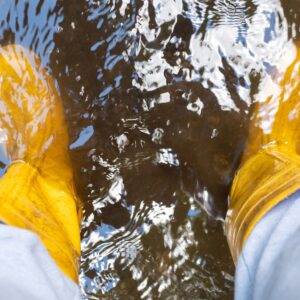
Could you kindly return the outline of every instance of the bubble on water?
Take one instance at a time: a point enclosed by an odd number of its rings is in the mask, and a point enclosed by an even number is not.
[[[153,133],[152,136],[152,141],[157,144],[161,144],[162,143],[162,139],[164,135],[164,130],[161,128],[156,128]]]
[[[200,116],[202,111],[204,107],[204,106],[203,102],[199,99],[198,98],[195,102],[191,103],[190,102],[187,106],[187,109],[198,114]]]
[[[172,166],[178,167],[180,164],[180,163],[177,157],[177,154],[173,153],[172,149],[165,149],[163,148],[159,150],[156,155],[156,160],[154,161],[158,164]]]
[[[119,152],[122,153],[124,151],[125,147],[129,145],[129,140],[126,134],[120,134],[122,135],[115,137]]]

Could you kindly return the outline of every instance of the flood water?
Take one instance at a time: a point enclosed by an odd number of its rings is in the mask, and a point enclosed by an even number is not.
[[[80,281],[83,299],[233,299],[234,266],[228,249],[223,227],[230,186],[245,144],[252,107],[255,101],[266,99],[273,93],[268,84],[292,59],[293,47],[300,34],[300,0],[294,0],[151,0],[0,0],[0,45],[16,43],[33,50],[40,56],[44,65],[54,77],[63,101],[70,137],[70,151],[75,171],[77,188],[84,206],[82,229],[82,253]]]

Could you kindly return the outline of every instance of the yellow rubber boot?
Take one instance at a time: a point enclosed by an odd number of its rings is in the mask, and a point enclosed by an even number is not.
[[[40,238],[59,267],[68,277],[77,283],[78,277],[78,260],[80,253],[80,237],[78,212],[80,207],[74,191],[73,174],[68,152],[68,137],[61,100],[55,89],[53,80],[42,67],[40,61],[33,53],[18,46],[9,46],[0,49],[0,127],[1,139],[12,162],[6,173],[0,180],[0,220],[7,224],[35,232]]]
[[[230,198],[230,206],[226,220],[226,232],[230,248],[234,261],[236,261],[240,253],[245,242],[256,224],[268,211],[290,195],[300,189],[300,162],[299,149],[300,141],[299,137],[300,131],[300,50],[298,50],[295,61],[288,67],[280,84],[282,90],[279,96],[274,96],[263,102],[257,103],[251,123],[248,142],[243,156],[240,168],[234,180],[231,191]]]

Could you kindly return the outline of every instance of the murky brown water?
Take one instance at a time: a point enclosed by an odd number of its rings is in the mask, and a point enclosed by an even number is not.
[[[84,299],[232,299],[234,268],[223,231],[223,219],[227,206],[228,191],[247,136],[247,126],[253,102],[258,99],[266,99],[273,91],[263,88],[276,72],[288,62],[292,43],[299,37],[300,1],[254,0],[233,1],[215,0],[64,0],[0,0],[0,44],[19,43],[34,50],[55,78],[64,103],[71,140],[70,150],[72,155],[79,193],[84,204],[84,218],[82,226],[82,269],[80,277]]]

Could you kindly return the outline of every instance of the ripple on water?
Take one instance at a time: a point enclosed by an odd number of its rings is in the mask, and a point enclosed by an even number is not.
[[[102,1],[90,0],[31,0],[0,1],[0,44],[17,43],[34,50],[57,81],[57,86],[63,99],[70,133],[70,146],[79,193],[84,205],[84,214],[82,226],[82,254],[80,280],[84,299],[232,299],[233,267],[223,232],[222,221],[226,209],[228,192],[244,146],[253,103],[280,92],[275,80],[294,57],[293,39],[299,36],[299,7],[294,0],[281,2],[277,0],[106,0]],[[1,152],[1,158],[0,171],[8,164]],[[1,134],[0,143],[5,143]]]

